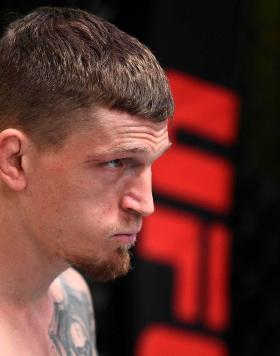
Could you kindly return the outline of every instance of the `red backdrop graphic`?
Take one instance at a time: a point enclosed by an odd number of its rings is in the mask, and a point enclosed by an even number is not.
[[[168,71],[171,86],[174,96],[176,108],[174,122],[170,124],[170,135],[174,145],[156,164],[153,172],[154,190],[156,197],[156,213],[145,221],[143,231],[138,248],[138,255],[144,260],[160,265],[166,265],[172,270],[171,313],[171,322],[147,321],[139,334],[135,348],[137,356],[182,356],[186,355],[197,356],[224,356],[229,354],[225,338],[230,322],[230,258],[232,233],[230,224],[235,174],[232,154],[237,137],[239,99],[232,91],[176,71]]]

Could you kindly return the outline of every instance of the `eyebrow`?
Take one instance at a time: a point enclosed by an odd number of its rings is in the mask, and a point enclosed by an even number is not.
[[[143,154],[149,152],[149,148],[145,146],[133,146],[132,145],[125,147],[126,146],[119,147],[115,147],[109,150],[108,154],[113,154],[117,153],[121,154],[126,153],[138,153]],[[169,143],[165,148],[160,151],[160,155],[161,155],[167,151],[172,145],[172,142],[169,142]]]
[[[110,156],[116,154],[124,155],[127,154],[131,153],[138,154],[144,154],[148,152],[149,152],[149,148],[145,146],[139,146],[127,145],[129,146],[114,147],[109,150],[105,153],[98,153],[94,155],[95,157],[87,157],[89,158],[85,161],[94,161],[96,157],[97,156]],[[165,148],[160,151],[159,150],[158,158],[162,155],[172,146],[172,142],[169,141],[169,143]]]

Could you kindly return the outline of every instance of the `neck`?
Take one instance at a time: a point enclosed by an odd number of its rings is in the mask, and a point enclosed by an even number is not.
[[[22,226],[17,226],[14,220],[12,222],[9,214],[0,214],[0,224],[1,228],[0,237],[0,308],[11,306],[12,310],[27,309],[40,309],[44,304],[50,300],[49,291],[50,285],[59,274],[69,266],[65,263],[56,257],[47,255],[42,246],[41,246],[23,231]]]

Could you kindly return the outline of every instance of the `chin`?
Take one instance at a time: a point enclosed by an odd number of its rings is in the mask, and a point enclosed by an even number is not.
[[[102,259],[96,260],[93,258],[73,256],[67,258],[68,263],[80,271],[84,273],[94,281],[99,282],[104,282],[116,279],[127,274],[131,268],[131,262],[130,253],[128,249],[123,248],[119,248],[115,251],[114,255],[107,259]]]

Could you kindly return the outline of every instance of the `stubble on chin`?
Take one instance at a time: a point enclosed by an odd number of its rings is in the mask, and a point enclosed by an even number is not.
[[[119,247],[115,252],[116,255],[112,258],[107,260],[100,259],[96,260],[93,258],[77,256],[67,256],[66,261],[71,265],[79,270],[84,273],[94,281],[99,282],[104,282],[116,279],[127,274],[131,268],[131,252],[127,248]]]

